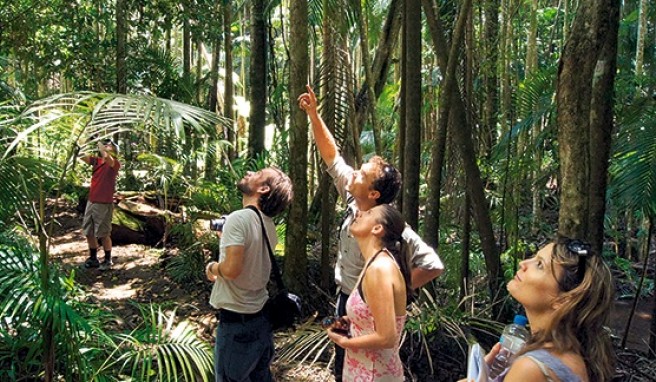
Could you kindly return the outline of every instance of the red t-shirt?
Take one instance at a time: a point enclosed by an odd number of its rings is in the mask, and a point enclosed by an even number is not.
[[[112,169],[101,157],[91,157],[90,163],[93,167],[89,196],[88,200],[95,203],[112,203],[115,189],[117,175],[120,168],[120,163],[115,157],[114,160],[116,163]]]

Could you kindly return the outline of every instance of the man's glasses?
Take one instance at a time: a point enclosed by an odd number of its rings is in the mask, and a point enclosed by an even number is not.
[[[568,239],[565,244],[568,251],[579,256],[578,261],[577,274],[578,284],[582,281],[584,277],[586,268],[587,258],[591,253],[591,246],[590,244],[577,239]]]

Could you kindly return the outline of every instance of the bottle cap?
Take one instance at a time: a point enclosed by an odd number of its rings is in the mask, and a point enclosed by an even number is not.
[[[527,325],[528,321],[527,317],[523,315],[518,315],[515,315],[513,322],[518,325],[525,326]]]

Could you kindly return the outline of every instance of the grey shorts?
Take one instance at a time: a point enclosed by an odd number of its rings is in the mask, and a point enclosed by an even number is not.
[[[103,237],[110,236],[112,227],[111,225],[114,203],[94,203],[88,201],[86,207],[84,218],[82,226],[85,236]]]

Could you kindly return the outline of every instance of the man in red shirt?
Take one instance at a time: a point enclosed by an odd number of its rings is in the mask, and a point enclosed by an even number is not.
[[[119,148],[111,139],[103,142],[98,142],[98,149],[101,156],[87,156],[80,159],[93,166],[90,190],[82,227],[88,242],[90,256],[84,263],[84,268],[98,268],[102,270],[110,270],[113,264],[111,256],[112,243],[110,235],[113,210],[113,195],[115,191],[116,180],[120,164],[116,156]],[[97,254],[99,244],[97,238],[101,238],[103,248],[105,254],[104,261],[100,264]]]

